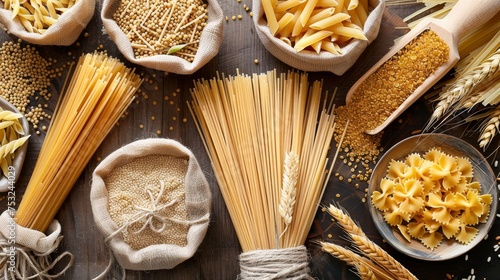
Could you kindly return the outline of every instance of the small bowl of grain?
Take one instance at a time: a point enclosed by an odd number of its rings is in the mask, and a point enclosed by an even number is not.
[[[179,74],[192,74],[211,60],[219,51],[223,38],[223,14],[217,0],[160,1],[104,0],[101,16],[105,31],[115,43],[122,54],[131,62],[152,69]]]
[[[498,202],[496,179],[491,167],[481,153],[464,140],[445,134],[430,133],[413,136],[403,140],[387,151],[379,161],[372,174],[368,193],[371,216],[377,229],[385,240],[397,250],[413,258],[431,261],[447,260],[466,253],[481,241],[487,234],[493,224]]]
[[[338,75],[344,74],[356,61],[369,44],[377,37],[379,30],[385,6],[384,1],[375,0],[359,1],[354,6],[354,1],[300,1],[287,1],[273,6],[269,0],[253,0],[254,24],[259,38],[266,49],[274,56],[283,62],[297,69],[305,71],[328,71]],[[344,3],[342,7],[337,4]]]

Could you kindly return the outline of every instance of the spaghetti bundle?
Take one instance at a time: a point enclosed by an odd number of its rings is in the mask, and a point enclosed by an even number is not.
[[[61,98],[54,113],[54,117],[43,144],[34,170],[16,215],[18,225],[43,232],[48,228],[58,210],[93,154],[132,101],[135,92],[142,82],[140,77],[118,60],[103,54],[94,53],[81,56],[70,81]]]
[[[252,264],[241,264],[248,259],[273,260],[280,259],[265,253],[280,254],[279,249],[298,248],[306,254],[304,244],[324,189],[329,173],[327,169],[329,146],[331,142],[335,126],[335,119],[332,113],[333,105],[322,101],[322,82],[316,81],[309,85],[307,75],[293,72],[277,75],[275,70],[263,74],[243,75],[239,73],[234,76],[197,81],[191,92],[193,99],[190,108],[209,156],[221,191],[237,234],[243,253],[240,257],[241,277],[245,279],[244,270],[250,278],[257,277],[253,272],[265,270],[257,268],[251,271]],[[246,253],[257,252],[263,253],[257,258]],[[293,256],[292,263],[301,258]],[[288,263],[286,269],[296,265]],[[307,271],[307,255],[304,265]]]

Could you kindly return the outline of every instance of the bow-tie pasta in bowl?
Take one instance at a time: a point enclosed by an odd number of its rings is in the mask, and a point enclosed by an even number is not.
[[[369,195],[370,213],[378,230],[387,242],[396,249],[407,255],[418,259],[435,261],[450,259],[465,253],[479,243],[486,235],[493,223],[498,201],[495,176],[486,159],[473,146],[458,138],[443,134],[423,134],[410,137],[398,143],[385,154],[377,164],[370,180]]]

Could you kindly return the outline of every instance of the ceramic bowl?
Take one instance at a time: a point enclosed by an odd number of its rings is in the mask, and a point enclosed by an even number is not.
[[[480,152],[471,145],[463,140],[455,137],[443,134],[423,134],[413,136],[403,140],[390,149],[384,154],[375,167],[370,180],[368,196],[370,208],[370,213],[376,227],[384,239],[393,247],[399,251],[411,257],[422,260],[437,261],[449,259],[456,257],[465,253],[481,242],[488,232],[493,224],[498,202],[498,196],[496,184],[496,177],[490,165]],[[474,227],[479,230],[477,236],[473,240],[466,244],[461,244],[453,238],[448,240],[445,236],[440,245],[432,250],[426,247],[418,239],[411,239],[411,243],[406,240],[396,227],[391,227],[384,219],[380,211],[373,206],[371,199],[372,193],[379,189],[381,179],[386,176],[388,167],[391,160],[404,160],[410,153],[418,153],[422,155],[432,148],[438,148],[448,155],[468,158],[472,165],[474,174],[473,181],[480,182],[482,194],[491,194],[492,198],[492,203],[490,207],[489,217],[485,223],[480,223]]]
[[[26,155],[28,146],[28,140],[24,144],[15,151],[15,156],[12,163],[13,171],[13,176],[6,177],[2,175],[0,178],[0,192],[5,192],[9,190],[12,184],[16,182],[20,175]],[[16,113],[20,113],[15,106],[10,103],[4,99],[0,97],[0,109],[5,110],[11,111]],[[20,122],[26,135],[29,134],[29,123],[24,116],[20,118]]]

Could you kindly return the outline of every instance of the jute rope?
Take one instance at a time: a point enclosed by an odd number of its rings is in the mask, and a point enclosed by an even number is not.
[[[298,246],[298,247],[279,249],[257,250],[243,253],[239,256],[241,273],[237,279],[244,280],[250,279],[255,280],[289,279],[295,280],[302,279],[313,279],[309,274],[310,271],[308,266],[309,264],[307,250],[305,246]]]
[[[53,261],[51,255],[59,246],[63,238],[57,230],[57,236],[48,247],[40,251],[35,250],[28,246],[24,246],[18,243],[19,239],[10,239],[3,231],[0,235],[0,279],[54,279],[63,275],[72,265],[74,261],[74,257],[71,253],[66,251],[61,254]],[[9,227],[15,223],[14,218],[7,219],[8,214],[2,214],[0,225],[5,229],[8,226],[4,223],[8,221]],[[64,259],[68,257],[68,261],[59,272],[52,274],[50,272],[56,265]],[[54,219],[53,224],[59,226],[58,222]],[[27,236],[19,237],[21,239],[31,238]],[[36,239],[39,236],[32,236]],[[16,224],[15,227],[21,227]]]
[[[152,193],[149,189],[145,189],[150,199],[151,204],[150,208],[146,208],[135,205],[133,205],[134,209],[138,210],[135,214],[130,217],[127,222],[103,240],[106,244],[120,233],[124,231],[130,231],[131,234],[136,235],[140,234],[148,227],[154,232],[159,234],[165,231],[169,223],[173,223],[185,225],[191,225],[206,222],[209,218],[208,214],[196,220],[186,221],[169,217],[161,213],[163,211],[177,203],[177,199],[173,199],[165,204],[160,205],[160,200],[163,195],[165,188],[164,181],[160,180],[160,190],[156,198],[154,198]],[[114,257],[110,249],[110,260],[105,270],[92,280],[97,280],[104,279],[110,271],[114,262]],[[140,229],[136,231],[129,230],[129,227],[137,223],[143,223]],[[126,279],[126,271],[122,267],[122,279]],[[159,224],[159,226],[155,226],[155,224]]]

